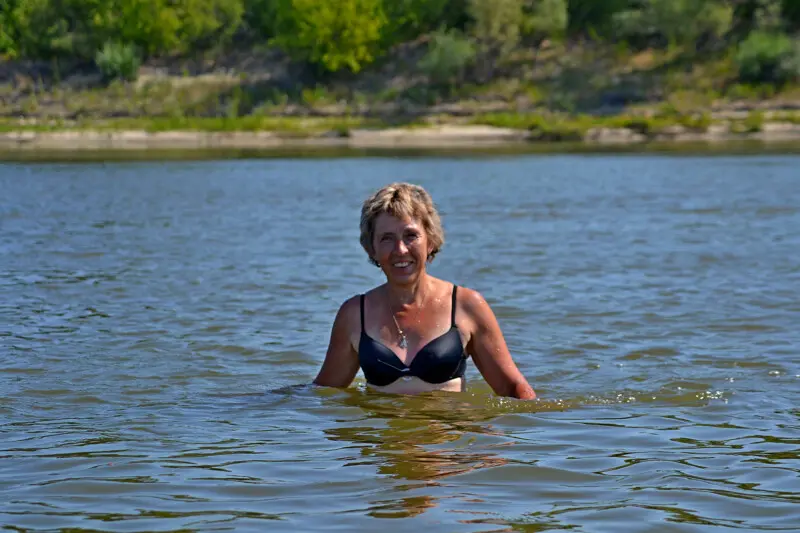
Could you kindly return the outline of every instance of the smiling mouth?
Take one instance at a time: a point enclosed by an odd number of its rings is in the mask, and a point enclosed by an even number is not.
[[[404,268],[411,265],[413,263],[410,261],[400,261],[402,262],[397,262],[393,263],[393,266],[397,268]]]

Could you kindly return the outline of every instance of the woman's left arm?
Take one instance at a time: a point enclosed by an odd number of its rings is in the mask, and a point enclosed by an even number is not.
[[[464,294],[459,299],[461,306],[471,321],[471,332],[470,339],[467,345],[467,351],[471,355],[476,366],[486,381],[497,395],[529,400],[536,398],[536,394],[516,365],[511,356],[499,324],[493,311],[481,294],[471,289],[461,288]]]

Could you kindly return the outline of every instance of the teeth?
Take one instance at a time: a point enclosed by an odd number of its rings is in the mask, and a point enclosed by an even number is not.
[[[411,262],[397,262],[399,263],[394,263],[394,266],[399,268],[403,268],[411,264],[409,263]]]

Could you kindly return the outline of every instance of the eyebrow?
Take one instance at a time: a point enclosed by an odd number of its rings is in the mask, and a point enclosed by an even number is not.
[[[419,227],[413,226],[409,226],[402,229],[400,233],[404,234],[409,232],[418,233],[422,232]],[[385,232],[377,233],[378,237],[383,237],[388,235],[392,236],[396,233],[392,231],[383,231]]]

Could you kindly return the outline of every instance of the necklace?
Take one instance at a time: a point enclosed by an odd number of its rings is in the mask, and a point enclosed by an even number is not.
[[[401,338],[399,344],[400,348],[405,350],[408,346],[406,334],[404,332],[400,327],[395,317],[394,313],[392,313],[392,317],[394,321],[397,328],[399,334]]]
[[[397,320],[394,312],[392,312],[392,317],[397,328],[398,332],[400,336],[400,340],[399,344],[400,348],[405,350],[408,346],[408,342],[406,334],[400,326]],[[416,316],[421,308],[424,301],[424,294],[423,298],[420,303],[414,316]]]

